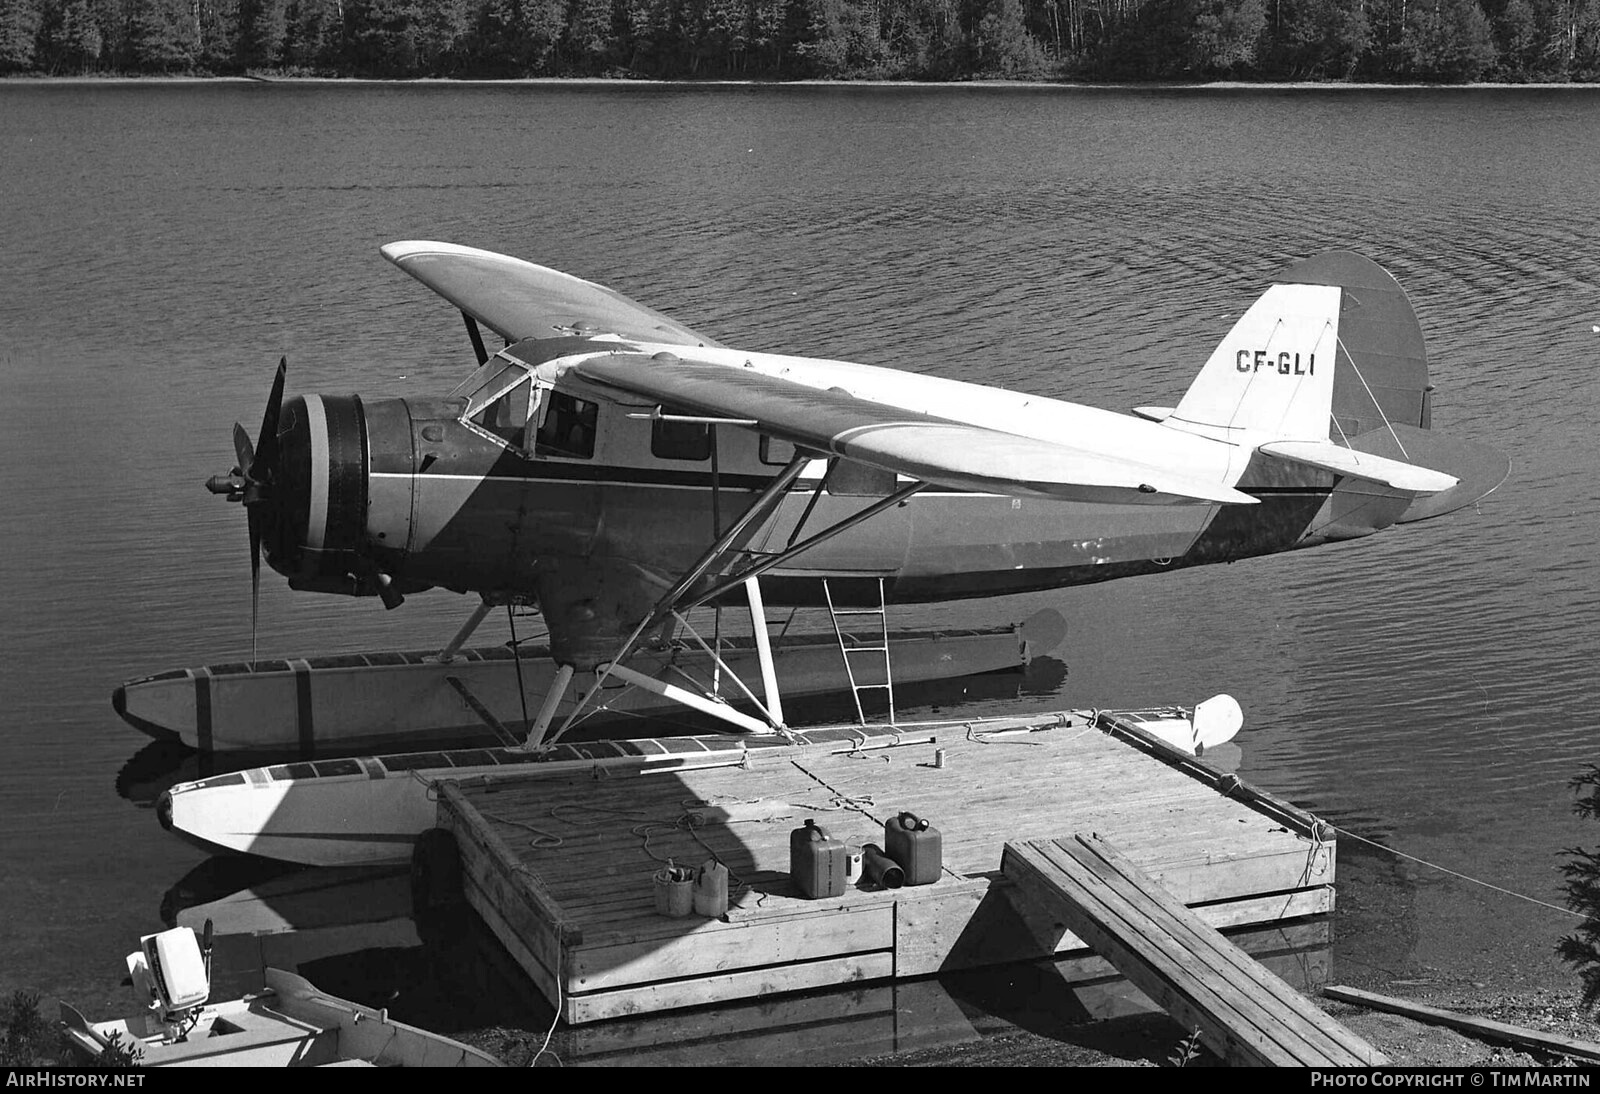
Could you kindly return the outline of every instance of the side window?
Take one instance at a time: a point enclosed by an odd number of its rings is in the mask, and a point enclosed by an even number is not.
[[[536,434],[535,454],[541,455],[588,459],[594,456],[598,404],[564,393],[552,391],[548,398],[548,408]]]
[[[759,458],[762,463],[775,466],[786,466],[794,457],[797,448],[793,443],[762,433],[759,443]]]
[[[498,397],[470,420],[512,445],[519,446],[523,444],[528,421],[532,388],[531,380],[525,380]]]
[[[832,496],[862,496],[879,497],[891,495],[896,488],[897,477],[893,472],[882,470],[841,458],[828,481],[827,492]]]
[[[655,419],[652,423],[651,446],[652,455],[665,459],[703,461],[710,459],[712,439],[709,424]]]

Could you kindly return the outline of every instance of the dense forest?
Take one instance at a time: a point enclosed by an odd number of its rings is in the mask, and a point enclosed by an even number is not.
[[[935,80],[995,79],[1156,81],[1201,79],[1550,82],[1600,80],[1600,0],[225,0],[0,0],[0,74],[272,74],[479,78],[570,76],[784,80],[804,78]]]

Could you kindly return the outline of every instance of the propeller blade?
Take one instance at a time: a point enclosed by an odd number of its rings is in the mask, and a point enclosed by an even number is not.
[[[247,514],[250,544],[252,593],[251,602],[251,663],[255,663],[257,652],[257,628],[260,581],[260,553],[262,517],[258,508],[251,507],[246,510]]]
[[[247,472],[254,462],[254,451],[247,433],[242,424],[235,422],[233,437],[238,469],[241,474]]]
[[[278,450],[278,425],[282,404],[286,370],[286,357],[282,357],[276,372],[255,450],[255,456],[247,472],[249,477],[259,481],[270,477],[277,464]]]

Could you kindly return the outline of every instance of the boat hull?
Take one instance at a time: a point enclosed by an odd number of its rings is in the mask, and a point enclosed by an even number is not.
[[[849,752],[929,741],[932,735],[912,727],[850,725],[802,731],[783,736],[694,736],[563,744],[539,752],[486,748],[297,762],[227,773],[173,786],[156,802],[157,817],[165,828],[209,850],[240,852],[304,865],[347,866],[409,863],[416,837],[436,824],[436,783],[442,780],[485,782],[579,774],[596,775],[608,769],[642,770],[646,773],[744,764],[759,756],[796,748],[824,748]]]
[[[91,1023],[67,1003],[60,1006],[67,1043],[81,1063],[95,1063],[113,1037],[118,1045],[137,1054],[136,1067],[249,1067],[369,1065],[421,1067],[502,1066],[493,1057],[456,1040],[390,1019],[387,1012],[325,994],[297,975],[268,967],[263,993],[201,1007],[182,1041],[169,1041],[149,1011],[124,1019]]]

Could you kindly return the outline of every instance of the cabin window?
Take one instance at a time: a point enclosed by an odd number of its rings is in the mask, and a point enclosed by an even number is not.
[[[762,434],[759,443],[759,459],[764,464],[775,466],[785,466],[794,459],[797,447],[791,442],[776,437]]]
[[[523,381],[498,397],[470,420],[510,444],[518,446],[523,445],[529,416],[532,384],[530,379],[524,377]]]
[[[535,454],[540,455],[587,459],[594,456],[598,413],[598,404],[561,392],[551,392],[548,399],[548,408],[536,434]]]
[[[897,477],[894,472],[883,470],[847,460],[840,459],[828,480],[827,491],[830,495],[879,497],[891,495],[897,487]]]
[[[651,449],[652,455],[662,459],[705,461],[711,457],[712,443],[711,426],[705,423],[676,421],[658,418],[652,420]]]

